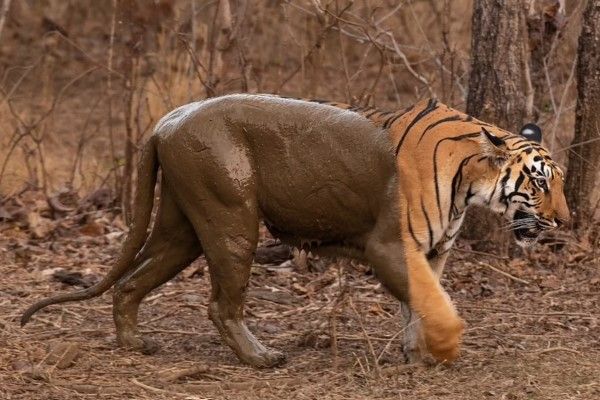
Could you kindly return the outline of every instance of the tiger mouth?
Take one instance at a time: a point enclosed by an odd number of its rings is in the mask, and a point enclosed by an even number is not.
[[[526,220],[535,221],[535,217],[531,214],[527,212],[521,210],[517,210],[513,217],[513,224],[518,227],[512,229],[517,242],[524,243],[532,243],[536,241],[541,234],[542,230],[536,222],[529,224],[525,222]]]

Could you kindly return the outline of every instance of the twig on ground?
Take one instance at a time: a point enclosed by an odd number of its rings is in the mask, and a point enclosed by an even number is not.
[[[482,262],[478,262],[477,265],[486,267],[492,269],[492,270],[501,274],[517,282],[518,282],[529,285],[530,283],[529,281],[516,277],[489,264]]]
[[[157,375],[160,381],[165,382],[173,382],[178,380],[184,377],[188,377],[200,374],[204,374],[210,370],[210,367],[206,365],[196,365],[181,369],[170,370],[166,370],[160,371]]]
[[[138,381],[137,379],[131,377],[130,381],[134,384],[142,388],[155,393],[173,393],[173,392],[158,388],[151,386],[148,385]]]
[[[530,312],[522,311],[511,309],[506,309],[490,307],[483,307],[467,305],[463,305],[458,308],[470,310],[486,311],[498,313],[502,313],[520,315],[528,316],[545,317],[570,317],[586,319],[595,319],[591,314],[581,313],[559,312]]]
[[[379,367],[378,362],[378,357],[376,356],[372,341],[366,331],[363,321],[362,315],[358,313],[358,312],[354,305],[351,297],[348,298],[350,308],[354,311],[358,319],[361,330],[365,338],[370,354],[372,358],[374,371],[377,378],[381,376]]]
[[[582,353],[576,350],[560,346],[555,346],[557,347],[553,347],[532,351],[531,350],[530,354],[543,354],[551,352],[560,351],[569,352],[575,354],[581,355]]]
[[[379,354],[379,356],[377,358],[377,364],[383,355],[387,350],[391,344],[399,335],[405,331],[407,327],[403,327],[402,329],[398,331],[389,339],[388,339],[386,344]],[[417,321],[413,322],[414,323]]]
[[[494,258],[502,260],[510,260],[510,257],[496,255],[496,254],[479,251],[464,249],[456,247],[452,249],[452,250],[468,254],[480,255]]]

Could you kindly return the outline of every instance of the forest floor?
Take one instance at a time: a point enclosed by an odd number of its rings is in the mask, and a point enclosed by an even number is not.
[[[123,223],[109,211],[84,208],[59,218],[50,218],[42,200],[26,193],[23,200],[13,199],[0,206],[0,399],[21,399],[401,399],[600,399],[600,283],[597,254],[572,239],[558,251],[542,245],[511,259],[473,250],[463,241],[449,259],[443,282],[467,324],[461,357],[452,366],[408,366],[403,363],[401,350],[402,326],[398,302],[385,292],[367,267],[346,261],[326,265],[320,270],[302,271],[292,263],[253,266],[246,311],[249,326],[266,344],[287,353],[287,364],[276,369],[255,369],[241,364],[222,342],[206,314],[209,284],[203,257],[144,301],[140,314],[140,328],[162,346],[155,355],[143,355],[116,347],[109,292],[94,300],[51,307],[37,314],[25,328],[18,326],[21,311],[36,300],[54,293],[74,290],[98,280],[109,269],[122,239]]]

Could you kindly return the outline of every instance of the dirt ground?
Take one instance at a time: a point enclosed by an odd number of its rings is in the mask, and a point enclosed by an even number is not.
[[[162,348],[155,355],[143,355],[117,348],[112,320],[110,292],[92,301],[48,308],[36,315],[24,329],[17,324],[21,311],[35,300],[55,292],[72,290],[95,281],[108,270],[122,238],[123,224],[108,211],[90,211],[54,220],[41,216],[36,224],[28,216],[28,229],[17,222],[0,223],[0,399],[374,399],[482,399],[600,399],[600,350],[598,327],[600,315],[598,257],[571,239],[569,246],[539,246],[533,251],[508,259],[486,252],[472,250],[467,242],[461,242],[448,263],[443,283],[468,325],[460,358],[453,366],[405,366],[401,351],[402,325],[398,302],[385,292],[367,267],[347,261],[310,263],[308,272],[289,261],[280,265],[254,265],[246,310],[249,326],[264,342],[287,353],[287,363],[279,369],[257,370],[241,364],[223,343],[206,315],[209,284],[203,257],[144,301],[140,315],[141,330],[159,342]]]

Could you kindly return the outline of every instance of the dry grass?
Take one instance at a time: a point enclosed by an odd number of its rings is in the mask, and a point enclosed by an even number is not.
[[[6,166],[0,185],[0,194],[10,195],[27,185],[53,192],[69,185],[85,194],[101,185],[118,189],[125,157],[124,146],[128,120],[135,146],[141,143],[161,116],[178,105],[214,94],[246,91],[321,98],[373,105],[392,110],[407,106],[424,97],[435,95],[452,106],[463,110],[468,83],[471,0],[448,2],[407,1],[400,8],[393,2],[356,2],[347,10],[345,1],[325,1],[328,10],[315,8],[316,2],[305,0],[273,2],[250,6],[245,13],[234,43],[222,56],[224,67],[212,75],[207,72],[218,51],[213,50],[216,2],[195,6],[196,19],[190,20],[192,2],[182,0],[155,2],[169,6],[148,7],[138,0],[133,21],[128,21],[106,4],[89,0],[75,3],[55,1],[32,5],[26,2],[12,2],[0,44],[0,163]],[[572,137],[575,101],[573,80],[569,78],[575,54],[580,5],[569,6],[569,21],[547,60],[547,89],[536,95],[543,99],[539,122],[547,134],[546,143],[553,148],[555,159],[563,160]],[[131,39],[140,28],[147,32],[136,42]],[[114,36],[111,29],[113,16],[116,22]],[[218,80],[210,86],[209,78]]]

